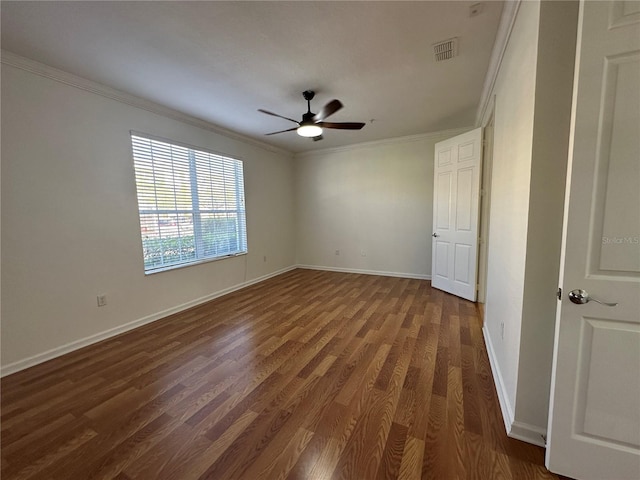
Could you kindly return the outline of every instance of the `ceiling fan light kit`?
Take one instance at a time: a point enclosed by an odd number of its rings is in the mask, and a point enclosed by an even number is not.
[[[313,124],[309,124],[305,125],[302,125],[296,129],[299,136],[306,137],[315,137],[320,135],[324,132],[321,127]]]
[[[266,134],[266,135],[272,135],[296,130],[299,136],[311,138],[315,141],[322,139],[323,128],[350,130],[359,130],[363,128],[366,123],[358,122],[324,122],[323,120],[344,107],[340,101],[335,99],[326,104],[317,114],[312,113],[310,109],[310,101],[314,98],[315,92],[308,90],[301,93],[306,101],[307,99],[308,108],[307,112],[303,114],[302,121],[299,122],[293,119],[268,111],[261,109],[258,110],[259,112],[278,117],[298,124],[298,127],[296,127]]]

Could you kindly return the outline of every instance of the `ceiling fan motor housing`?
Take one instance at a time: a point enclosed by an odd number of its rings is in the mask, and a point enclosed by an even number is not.
[[[258,109],[262,113],[278,117],[296,123],[298,127],[266,134],[271,135],[288,132],[296,130],[300,136],[314,138],[315,141],[322,139],[322,129],[326,128],[348,130],[360,130],[366,124],[359,122],[324,122],[325,119],[339,110],[344,106],[339,100],[335,99],[326,104],[317,114],[312,112],[310,108],[310,101],[315,97],[315,92],[311,90],[305,90],[302,94],[308,105],[307,112],[303,114],[301,123],[295,120],[266,110]]]

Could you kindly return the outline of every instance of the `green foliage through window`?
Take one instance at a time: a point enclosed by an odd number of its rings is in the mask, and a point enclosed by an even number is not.
[[[145,271],[151,273],[168,268],[247,252],[246,223],[244,192],[243,166],[241,161],[211,153],[131,133]]]

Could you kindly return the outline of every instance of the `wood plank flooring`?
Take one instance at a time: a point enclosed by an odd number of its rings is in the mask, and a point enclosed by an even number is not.
[[[137,479],[303,479],[364,480],[387,479],[558,479],[543,467],[543,449],[506,437],[475,305],[431,288],[428,281],[305,270],[299,269],[2,379],[1,400],[1,479]]]

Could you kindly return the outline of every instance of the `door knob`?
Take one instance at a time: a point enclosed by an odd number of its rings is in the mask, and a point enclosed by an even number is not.
[[[617,305],[617,303],[604,302],[590,296],[589,293],[584,290],[580,289],[576,289],[571,291],[568,296],[569,296],[570,301],[574,303],[579,305],[588,303],[590,301],[594,301],[598,303],[606,306],[613,307]]]
[[[441,235],[436,234],[438,233],[434,233],[433,232],[432,237],[436,238],[440,236]]]

